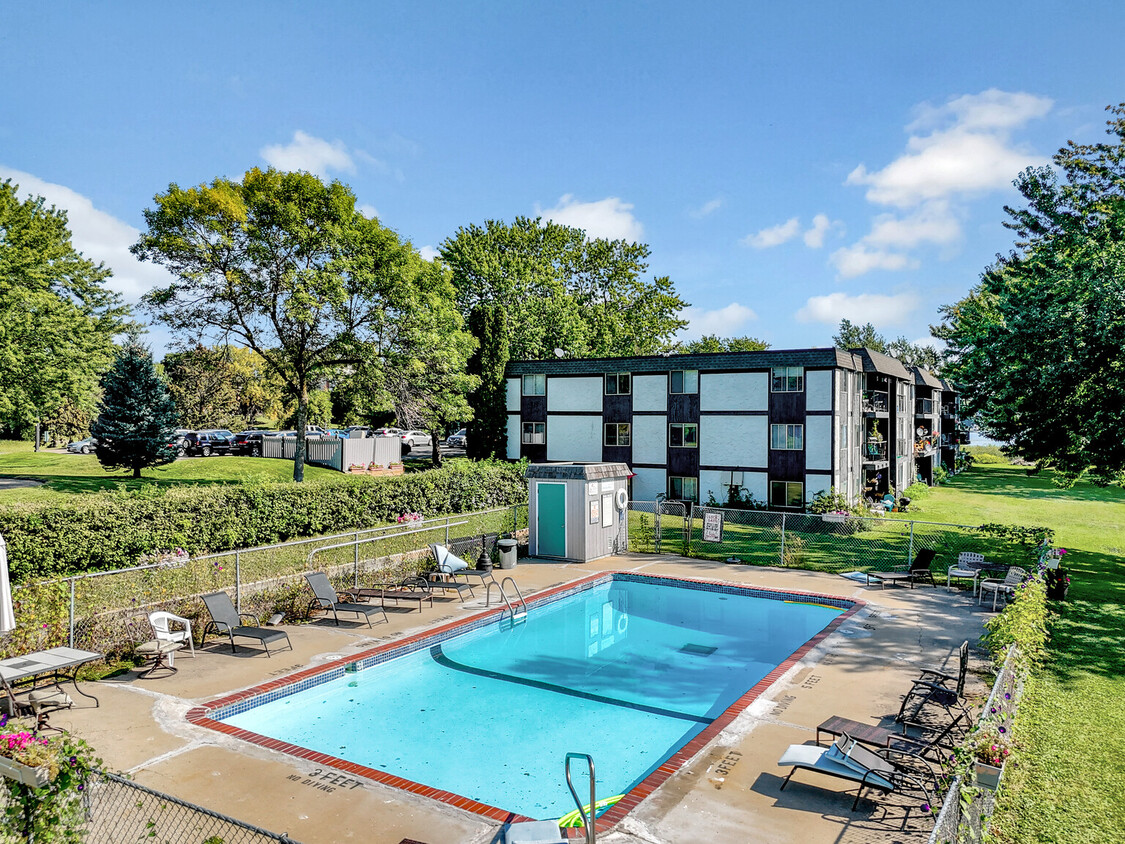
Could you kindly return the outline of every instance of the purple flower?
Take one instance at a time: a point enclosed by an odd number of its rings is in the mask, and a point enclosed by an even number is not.
[[[77,788],[78,788],[78,791],[83,791],[84,789],[84,784],[79,784]]]
[[[921,807],[922,811],[927,813],[931,812],[931,806],[927,803],[923,803]]]

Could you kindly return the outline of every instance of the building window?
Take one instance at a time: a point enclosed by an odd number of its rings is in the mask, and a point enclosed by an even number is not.
[[[772,367],[772,392],[800,392],[804,390],[803,379],[803,367],[795,366],[787,367]]]
[[[605,395],[629,395],[631,392],[631,377],[630,373],[608,373],[605,377]]]
[[[803,450],[803,425],[773,424],[771,428],[771,449],[780,450]]]
[[[630,423],[607,423],[604,427],[604,444],[607,446],[631,446],[631,427]]]
[[[522,424],[522,444],[541,444],[545,443],[545,423],[537,422],[526,422]]]
[[[675,394],[694,394],[698,392],[698,370],[678,370],[670,372],[670,393]]]
[[[684,424],[676,423],[669,426],[669,443],[671,447],[675,447],[694,448],[698,446],[698,425],[694,424]]]
[[[531,374],[522,376],[522,394],[525,396],[540,396],[545,395],[545,388],[546,378],[545,374]]]
[[[804,505],[803,482],[770,481],[770,507],[802,508]]]
[[[696,478],[672,476],[668,478],[668,498],[674,500],[698,502],[698,481]]]

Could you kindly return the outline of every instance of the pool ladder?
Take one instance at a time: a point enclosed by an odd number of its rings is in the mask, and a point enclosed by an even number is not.
[[[590,754],[569,752],[565,756],[565,769],[566,783],[575,802],[584,825],[585,839],[586,844],[595,844],[596,835],[595,824],[597,809],[594,762]],[[583,804],[574,787],[571,775],[571,759],[584,759],[588,766],[590,793],[588,808]]]
[[[492,586],[498,586],[499,592],[510,615],[512,626],[527,619],[527,606],[514,579],[508,575],[498,585],[494,579],[489,583],[486,595],[486,607],[490,605]],[[506,586],[510,582],[515,593],[515,604],[510,598]]]

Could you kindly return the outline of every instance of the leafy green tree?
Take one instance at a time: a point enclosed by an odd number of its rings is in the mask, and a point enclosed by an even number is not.
[[[178,456],[173,434],[180,423],[175,404],[148,351],[131,340],[120,352],[102,381],[102,396],[98,417],[90,431],[97,440],[96,453],[99,461],[106,470],[125,468],[132,470],[134,478],[141,478],[141,469],[171,463]]]
[[[200,344],[190,350],[166,353],[162,363],[169,387],[180,413],[182,426],[192,428],[226,427],[237,430],[255,425],[264,415],[275,418],[280,415],[282,406],[282,386],[276,375],[268,371],[261,357],[249,349],[224,344],[211,347]]]
[[[176,278],[169,286],[151,291],[142,300],[148,311],[178,334],[194,340],[207,333],[224,341],[234,338],[258,354],[297,400],[297,442],[293,479],[304,480],[305,432],[310,391],[320,376],[379,356],[381,347],[413,313],[412,250],[390,230],[359,212],[351,189],[336,180],[326,185],[313,175],[254,169],[239,182],[222,179],[187,190],[173,184],[155,199],[156,207],[145,211],[147,230],[133,247],[134,255],[166,266]]]
[[[700,339],[684,343],[677,343],[673,348],[673,352],[691,354],[710,353],[763,351],[769,349],[769,343],[747,336],[724,338],[714,335],[704,335]]]
[[[42,197],[18,199],[18,186],[7,180],[0,182],[0,425],[19,436],[34,426],[38,449],[41,423],[66,411],[67,404],[88,414],[95,408],[98,380],[114,358],[113,336],[125,328],[128,310],[120,304],[120,298],[104,286],[111,273],[104,265],[92,263],[73,248],[65,211],[46,206]]]
[[[587,239],[585,231],[536,218],[518,217],[510,224],[489,220],[482,226],[463,227],[441,245],[441,259],[451,268],[460,312],[466,317],[480,304],[500,306],[507,314],[510,352],[513,359],[537,359],[551,356],[558,347],[571,357],[654,354],[669,346],[675,334],[688,324],[678,315],[686,305],[666,276],[647,283],[640,278],[648,267],[649,246],[620,240]]]
[[[942,355],[934,346],[912,343],[902,336],[890,341],[877,331],[870,322],[861,326],[853,323],[846,318],[841,320],[838,334],[833,336],[833,344],[842,349],[867,348],[894,357],[904,364],[923,368],[935,373],[941,373],[944,364]]]
[[[1125,103],[1106,109],[1114,116],[1107,122],[1113,143],[1079,144],[1070,141],[1053,156],[1055,167],[1026,169],[1014,182],[1027,204],[1019,209],[1004,207],[1009,218],[1005,225],[1017,234],[1016,248],[985,269],[979,282],[964,299],[940,309],[944,321],[931,331],[947,342],[951,357],[950,372],[962,388],[963,403],[985,435],[1010,443],[1009,451],[1045,467],[1056,467],[1061,484],[1071,483],[1086,470],[1095,483],[1125,483],[1125,266]]]
[[[479,348],[469,361],[469,372],[480,380],[470,399],[473,410],[473,418],[467,426],[467,456],[474,459],[505,458],[507,447],[507,424],[505,371],[509,358],[507,315],[503,308],[496,305],[482,304],[473,309],[469,321],[470,330],[479,340]]]

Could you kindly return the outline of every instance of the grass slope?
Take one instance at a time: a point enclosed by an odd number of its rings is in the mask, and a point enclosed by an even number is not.
[[[916,509],[918,518],[967,523],[990,521],[1053,527],[1056,545],[1067,549],[1064,565],[1073,575],[1069,600],[1052,604],[1050,656],[1042,673],[1029,684],[1027,697],[1020,710],[1018,736],[1023,752],[1005,778],[1005,790],[994,819],[996,838],[1002,842],[1050,842],[1054,844],[1099,844],[1125,841],[1125,755],[1121,751],[1125,719],[1125,490],[1098,488],[1082,481],[1069,491],[1054,487],[1048,474],[1029,477],[1023,468],[991,465],[977,467],[924,497]]]
[[[188,484],[230,484],[250,481],[261,482],[287,481],[292,479],[292,461],[230,456],[219,456],[207,458],[182,458],[169,465],[144,470],[141,480],[133,480],[130,472],[106,472],[94,455],[72,454],[55,450],[45,450],[35,453],[30,442],[0,441],[0,477],[24,478],[46,482],[39,487],[0,490],[0,506],[21,502],[60,501],[70,495],[97,492],[109,489],[135,489],[146,486],[170,486]],[[306,478],[310,480],[339,473],[318,467],[306,466]]]

